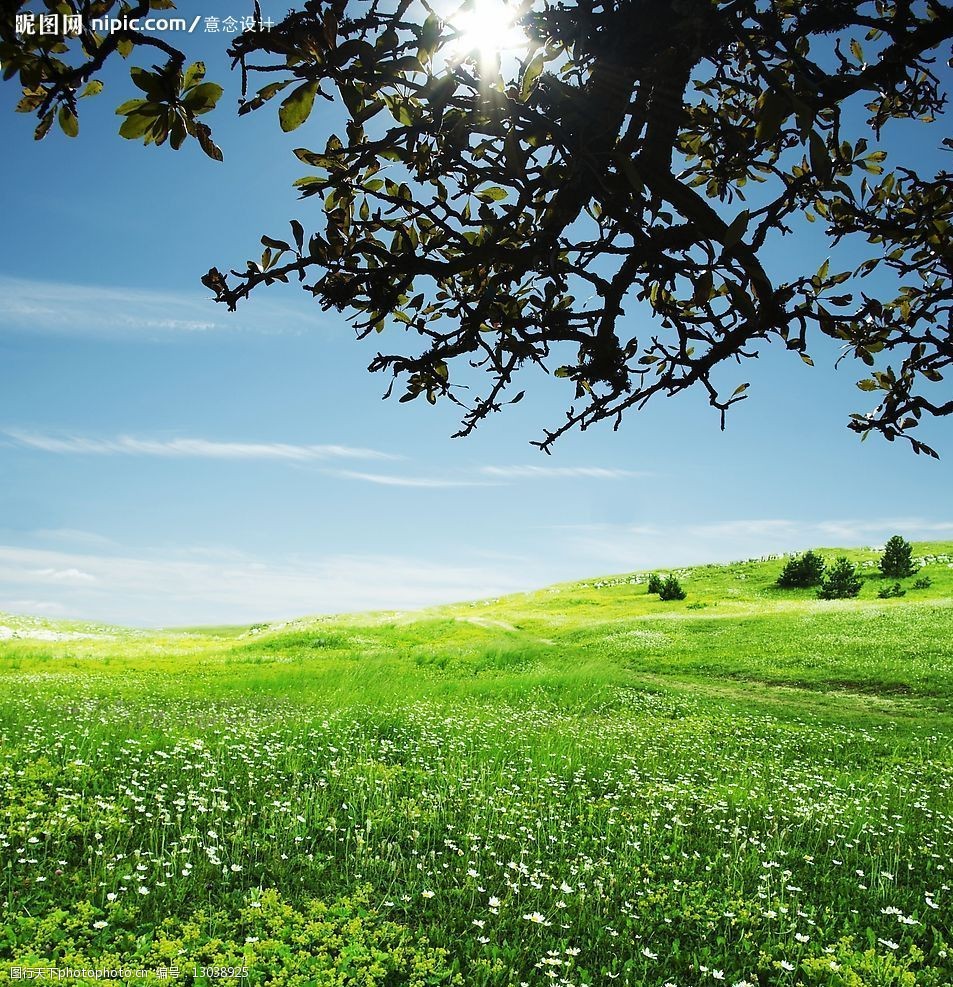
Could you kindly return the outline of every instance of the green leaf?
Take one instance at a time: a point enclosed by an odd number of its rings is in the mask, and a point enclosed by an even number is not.
[[[213,83],[203,83],[190,89],[183,98],[183,103],[194,114],[198,115],[212,110],[223,93],[223,89],[220,85]]]
[[[324,154],[318,153],[305,148],[297,148],[292,151],[298,159],[307,164],[313,167],[319,167],[326,170],[330,170],[341,163],[337,159]]]
[[[58,115],[58,120],[61,130],[69,137],[74,138],[78,136],[79,130],[79,125],[77,117],[66,105],[60,107]]]
[[[46,94],[42,88],[38,90],[26,93],[16,106],[16,112],[25,113],[30,113],[37,109],[44,101]]]
[[[865,62],[863,51],[861,46],[856,39],[852,39],[850,43],[850,50],[858,62],[862,64]]]
[[[127,115],[139,111],[142,106],[146,105],[146,101],[141,99],[133,99],[125,102],[115,109],[115,113],[118,115]]]
[[[403,126],[411,126],[414,122],[406,101],[385,95],[384,99],[387,106],[395,120]]]
[[[284,81],[271,83],[261,88],[255,97],[247,101],[240,104],[239,111],[239,115],[244,115],[260,107],[289,85],[291,81],[288,80]]]
[[[342,100],[352,117],[357,116],[363,107],[363,97],[356,87],[342,82],[338,87]]]
[[[811,167],[816,176],[824,182],[832,178],[833,170],[832,162],[824,138],[816,131],[812,131],[809,140],[809,150]]]
[[[421,31],[420,42],[422,46],[432,49],[439,38],[441,30],[441,18],[435,13],[430,13],[422,26]]]
[[[179,112],[175,113],[170,130],[170,144],[174,150],[178,150],[185,142],[188,132],[185,122]]]
[[[263,234],[261,238],[261,243],[265,246],[281,252],[288,251],[291,249],[289,244],[284,241],[275,239]]]
[[[51,109],[44,114],[34,132],[34,139],[38,141],[43,139],[48,132],[53,122],[55,114],[53,109]]]
[[[87,84],[79,95],[82,98],[97,95],[103,91],[105,85],[99,80],[92,80]]]
[[[483,200],[496,202],[504,200],[508,197],[508,192],[503,188],[496,186],[492,186],[477,193],[478,197]]]
[[[287,132],[293,131],[306,121],[312,109],[318,86],[318,82],[312,81],[303,84],[295,89],[282,103],[279,110],[279,120],[282,131]]]
[[[134,139],[143,137],[146,133],[153,125],[157,118],[155,114],[138,112],[127,115],[125,120],[119,130],[119,135],[127,139]]]
[[[727,228],[722,242],[725,250],[729,250],[740,242],[747,228],[750,217],[750,212],[746,209],[739,213]]]
[[[758,120],[755,133],[757,140],[771,141],[779,134],[782,125],[791,112],[792,108],[788,98],[774,91],[768,91],[761,96],[758,101]]]
[[[520,83],[519,96],[520,101],[525,102],[533,90],[543,70],[545,62],[545,53],[541,50],[528,64],[525,69]]]
[[[693,301],[697,304],[701,305],[709,301],[712,295],[713,285],[713,276],[711,271],[704,271],[695,283],[693,293]]]
[[[184,74],[183,81],[183,88],[188,89],[201,83],[205,75],[206,69],[204,61],[197,61],[190,65]]]
[[[152,99],[159,100],[163,96],[161,82],[159,76],[140,67],[134,66],[130,71],[130,76],[134,84]]]

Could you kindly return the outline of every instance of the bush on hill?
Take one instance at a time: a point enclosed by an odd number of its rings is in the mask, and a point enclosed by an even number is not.
[[[904,596],[907,591],[901,587],[900,582],[894,582],[893,584],[889,584],[881,588],[878,593],[878,597],[882,599],[897,598]]]
[[[919,571],[912,559],[912,545],[899,535],[894,535],[887,542],[880,563],[880,568],[883,575],[888,578],[899,579],[914,575]]]
[[[682,588],[677,578],[673,575],[669,575],[661,584],[659,594],[661,601],[682,600],[686,598],[686,593]]]
[[[845,557],[839,557],[827,574],[818,593],[819,598],[826,599],[840,599],[857,597],[863,582],[857,574],[856,567]]]
[[[663,584],[662,580],[658,574],[654,573],[649,577],[647,591],[648,594],[660,594],[662,590]]]
[[[823,558],[813,551],[809,550],[800,556],[795,555],[787,562],[777,581],[777,586],[784,588],[806,588],[820,584],[823,580],[825,565]]]

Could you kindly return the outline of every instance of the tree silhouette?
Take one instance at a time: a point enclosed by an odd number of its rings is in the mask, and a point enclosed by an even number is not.
[[[292,219],[290,235],[263,235],[264,252],[241,264],[209,269],[202,282],[231,310],[264,285],[295,279],[325,308],[349,313],[359,336],[395,340],[369,363],[401,384],[403,400],[448,398],[461,406],[461,436],[524,392],[512,393],[526,366],[537,365],[568,381],[567,415],[536,443],[546,451],[565,431],[621,418],[655,397],[700,388],[720,414],[746,397],[749,383],[728,372],[772,341],[811,363],[807,345],[819,332],[868,367],[857,386],[876,395],[876,408],[849,418],[855,432],[909,440],[915,452],[937,453],[911,434],[922,418],[953,413],[936,387],[953,360],[953,175],[900,160],[886,173],[882,133],[897,120],[933,120],[947,101],[937,60],[949,60],[953,7],[938,0],[584,0],[562,3],[526,0],[517,8],[526,43],[510,66],[461,52],[463,29],[450,13],[442,20],[421,0],[306,1],[270,30],[261,30],[261,15],[229,48],[242,79],[242,114],[276,100],[282,130],[300,128],[318,97],[339,101],[349,117],[342,133],[295,152],[309,170],[297,183],[315,231]],[[70,0],[85,25],[80,38],[17,34],[12,6],[0,22],[0,62],[24,90],[18,109],[38,115],[38,139],[58,124],[69,137],[78,133],[79,98],[98,94],[97,74],[109,58],[146,47],[167,56],[164,64],[131,72],[143,96],[120,106],[123,137],[178,147],[192,137],[213,159],[222,157],[203,118],[222,93],[182,51],[131,26],[96,35],[90,18],[120,12],[117,0]],[[819,269],[780,278],[767,255],[807,221],[824,230],[833,254]],[[128,19],[171,7],[169,0],[139,0]],[[467,390],[467,364],[487,372],[482,394]]]

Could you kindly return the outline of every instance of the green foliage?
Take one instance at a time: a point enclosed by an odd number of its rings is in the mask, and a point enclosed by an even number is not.
[[[279,118],[281,129],[286,132],[294,130],[306,121],[311,112],[318,87],[317,82],[306,82],[295,89],[282,103],[279,110]]]
[[[933,584],[931,578],[927,575],[916,580],[913,585],[913,589],[920,590],[929,589]]]
[[[883,599],[898,598],[904,596],[906,592],[898,581],[881,588],[878,592],[878,598]]]
[[[460,976],[452,972],[447,950],[430,946],[426,938],[407,927],[384,918],[371,903],[372,888],[362,887],[329,905],[309,897],[293,905],[276,889],[255,889],[240,895],[234,910],[201,911],[165,917],[153,925],[143,923],[139,907],[126,907],[107,900],[102,906],[85,899],[74,903],[70,911],[51,907],[42,918],[18,917],[6,930],[6,941],[1,948],[20,966],[31,968],[59,966],[80,970],[109,971],[109,982],[143,982],[115,975],[134,959],[136,968],[148,970],[147,984],[161,983],[164,978],[158,971],[205,969],[230,982],[266,983],[283,987],[436,987],[462,984]],[[134,954],[114,947],[124,942],[135,946]]]
[[[658,593],[661,601],[685,600],[686,594],[682,588],[679,581],[674,574],[670,574],[662,583]]]
[[[922,970],[923,951],[914,945],[904,952],[894,951],[875,940],[874,947],[865,948],[855,939],[845,937],[829,948],[824,956],[811,956],[804,959],[801,966],[808,984],[826,987],[940,987],[935,977],[939,975],[939,970]]]
[[[163,144],[168,138],[173,149],[178,149],[185,141],[188,135],[195,137],[208,156],[220,162],[223,158],[222,152],[212,141],[209,127],[195,118],[214,109],[223,92],[221,85],[204,82],[205,66],[203,62],[195,62],[183,71],[180,63],[170,62],[164,67],[154,66],[152,73],[136,66],[129,71],[136,86],[145,93],[145,97],[126,101],[117,108],[116,113],[125,117],[118,134],[127,139],[142,139],[144,144]]]
[[[912,545],[899,535],[894,535],[887,541],[880,562],[880,570],[885,577],[898,579],[914,575],[919,571],[912,558]]]
[[[852,598],[858,595],[862,586],[862,581],[857,574],[856,566],[845,557],[840,556],[829,569],[818,593],[819,598],[830,600]]]
[[[825,565],[823,558],[812,550],[809,550],[802,555],[793,557],[788,560],[777,580],[777,586],[784,588],[803,588],[815,586],[821,583],[824,575]]]
[[[659,594],[662,592],[663,582],[660,576],[656,573],[652,573],[649,578],[646,592],[649,594]]]

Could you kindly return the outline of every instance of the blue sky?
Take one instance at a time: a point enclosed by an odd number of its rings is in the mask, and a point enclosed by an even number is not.
[[[224,36],[196,34],[187,43],[227,91],[211,122],[225,154],[224,165],[207,160],[191,143],[178,153],[119,140],[113,106],[135,94],[124,64],[107,72],[104,96],[87,101],[77,141],[56,133],[34,144],[31,118],[12,114],[14,85],[0,88],[0,137],[4,151],[0,206],[5,231],[0,258],[0,611],[151,625],[253,621],[344,610],[409,607],[484,596],[616,571],[744,557],[813,546],[876,544],[896,530],[911,538],[953,538],[953,428],[948,420],[923,427],[923,437],[946,453],[939,464],[873,438],[864,444],[844,427],[848,412],[866,407],[854,365],[832,370],[836,347],[816,345],[812,370],[793,354],[767,352],[737,373],[752,383],[750,399],[733,409],[725,433],[700,393],[657,403],[613,432],[606,426],[566,437],[548,458],[528,444],[560,419],[569,396],[563,383],[537,375],[527,380],[528,398],[462,441],[449,438],[457,423],[453,407],[380,401],[388,380],[365,372],[379,341],[357,342],[342,316],[322,311],[294,288],[265,291],[233,316],[212,302],[198,279],[211,265],[244,267],[263,233],[285,237],[290,217],[317,227],[315,200],[299,203],[290,183],[305,171],[289,149],[322,146],[336,116],[320,101],[304,129],[282,136],[273,106],[237,120],[238,79],[227,72]],[[804,237],[773,258],[777,267],[824,260],[819,242]],[[935,149],[948,127],[902,140],[921,165],[940,160]],[[183,14],[226,15],[233,5],[180,3]]]

